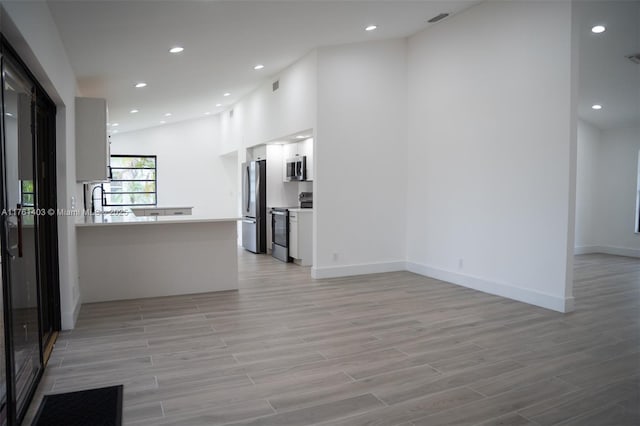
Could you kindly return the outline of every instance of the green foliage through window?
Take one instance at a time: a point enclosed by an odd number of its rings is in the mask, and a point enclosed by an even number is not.
[[[157,203],[157,160],[156,156],[134,156],[112,155],[110,161],[112,177],[111,182],[103,184],[104,196],[106,201],[105,206],[155,206]]]
[[[34,180],[22,180],[21,183],[21,191],[22,207],[35,207],[35,197]]]

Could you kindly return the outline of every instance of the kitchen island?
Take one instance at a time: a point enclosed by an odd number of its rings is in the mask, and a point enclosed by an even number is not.
[[[83,303],[234,290],[238,289],[237,266],[237,222],[239,218],[212,218],[195,215],[189,216],[138,216],[128,215],[100,215],[83,217],[76,224],[77,229],[79,273],[81,298]]]

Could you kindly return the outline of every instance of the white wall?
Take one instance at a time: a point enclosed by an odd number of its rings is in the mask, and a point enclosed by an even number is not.
[[[298,132],[316,127],[316,104],[317,78],[316,51],[312,51],[278,74],[266,79],[260,87],[220,114],[220,154],[225,155],[236,152],[236,192],[241,195],[240,165],[247,160],[247,148],[273,141]],[[278,79],[281,84],[277,91],[272,91],[272,83]],[[283,194],[278,194],[269,205],[276,205]],[[240,213],[240,202],[238,197],[236,213]],[[238,223],[238,234],[241,239],[241,223]],[[271,173],[271,182],[275,182]],[[268,164],[267,170],[272,169]]]
[[[2,1],[2,32],[57,105],[56,121],[58,208],[71,208],[71,197],[76,197],[77,186],[75,176],[75,138],[74,101],[77,91],[75,76],[70,64],[56,26],[45,2],[28,2]],[[58,217],[60,269],[60,289],[62,329],[70,329],[74,327],[80,305],[80,294],[78,284],[78,273],[76,232],[72,217]]]
[[[635,233],[637,185],[638,179],[638,155],[640,151],[640,127],[606,130],[602,131],[602,140],[598,157],[598,185],[596,229],[595,240],[600,252],[640,257],[640,234]]]
[[[597,245],[596,233],[597,227],[596,218],[598,205],[597,198],[598,174],[597,176],[598,160],[600,149],[601,133],[599,129],[588,123],[580,120],[578,124],[577,176],[576,195],[576,227],[575,248],[577,253],[592,251],[592,247]]]
[[[230,110],[221,113],[220,139],[221,143],[221,154],[228,152],[265,143],[307,129],[315,128],[316,118],[316,55],[315,51],[308,54],[279,74],[268,79],[257,89],[232,106],[234,117],[230,117]],[[278,91],[272,92],[272,83],[275,79],[280,81],[280,87]]]
[[[577,186],[576,229],[575,254],[594,253],[605,253],[617,255],[640,257],[640,234],[635,232],[636,218],[636,204],[638,185],[638,165],[640,149],[640,127],[600,130],[590,124],[580,121],[578,129],[578,163]]]
[[[561,311],[570,310],[572,303],[568,272],[572,268],[566,252],[573,247],[572,231],[574,214],[570,195],[573,190],[571,181],[572,127],[576,125],[571,113],[575,96],[572,92],[571,41],[571,2],[497,2],[482,3],[409,38],[409,115],[408,266],[410,270],[488,292]]]
[[[284,182],[284,154],[283,145],[267,145],[266,149],[267,167],[267,207],[284,207],[297,205],[298,201],[298,183],[292,182]]]
[[[235,156],[219,156],[219,117],[214,116],[180,122],[137,131],[117,134],[111,137],[111,154],[157,155],[157,163],[158,207],[182,206],[194,206],[193,214],[217,217],[237,217],[237,165]]]
[[[314,212],[315,216],[314,237],[315,246],[312,275],[318,278],[404,269],[406,256],[405,233],[407,139],[406,102],[407,91],[406,38],[323,48],[318,50],[318,113],[315,146]]]

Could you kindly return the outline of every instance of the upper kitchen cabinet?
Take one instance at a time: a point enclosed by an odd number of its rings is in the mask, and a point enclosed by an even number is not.
[[[254,146],[254,147],[248,149],[247,152],[247,161],[253,161],[266,160],[267,158],[267,146],[263,144],[263,145]]]
[[[107,105],[105,99],[93,98],[78,98],[75,101],[76,133],[76,181],[81,182],[91,182],[106,181],[110,178],[109,173],[110,151],[107,129]]]
[[[284,181],[288,181],[286,178],[287,174],[286,172],[287,162],[290,158],[305,156],[306,158],[305,165],[306,163],[306,181],[312,181],[314,178],[314,165],[313,142],[313,138],[309,138],[300,142],[292,143],[284,145],[283,165],[284,171]]]
[[[311,182],[314,178],[314,163],[313,144],[313,140],[314,139],[310,138],[296,144],[299,146],[298,151],[300,156],[306,156],[306,162],[307,180]]]

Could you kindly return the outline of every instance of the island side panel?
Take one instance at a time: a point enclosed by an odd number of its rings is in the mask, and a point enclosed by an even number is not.
[[[78,227],[78,252],[81,296],[83,303],[233,290],[237,290],[238,282],[236,221],[203,223],[178,223],[145,225]]]

